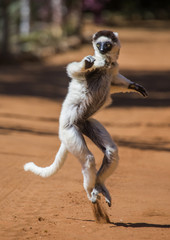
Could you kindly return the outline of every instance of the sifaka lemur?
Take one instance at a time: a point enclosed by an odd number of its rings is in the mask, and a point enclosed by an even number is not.
[[[111,206],[111,197],[105,185],[105,181],[115,170],[118,164],[118,149],[112,138],[100,122],[90,117],[106,104],[111,94],[119,92],[137,92],[141,94],[145,97],[147,94],[146,90],[141,86],[131,81],[119,73],[119,66],[117,62],[120,49],[120,42],[117,33],[110,31],[104,30],[98,32],[93,35],[92,41],[94,49],[94,56],[87,56],[81,61],[68,64],[67,69],[67,73],[71,80],[69,86],[67,95],[63,103],[59,121],[59,137],[61,141],[61,145],[53,163],[49,166],[44,168],[36,166],[33,162],[27,163],[24,167],[25,171],[30,171],[42,177],[49,177],[60,169],[64,162],[68,152],[72,153],[77,158],[78,158],[82,166],[82,171],[84,180],[83,185],[88,197],[91,202],[95,203],[99,197],[99,193],[103,194],[109,206]],[[83,135],[89,137],[101,150],[104,154],[103,161],[99,170],[97,171],[96,169],[94,156],[88,148]]]

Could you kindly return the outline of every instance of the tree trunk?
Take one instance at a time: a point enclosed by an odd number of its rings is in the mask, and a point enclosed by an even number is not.
[[[63,11],[62,7],[63,1],[61,0],[51,0],[52,12],[52,19],[53,23],[55,23],[60,26],[62,25],[63,15]]]
[[[30,30],[30,0],[20,0],[20,34],[25,35],[29,34]]]
[[[8,53],[9,53],[9,13],[8,11],[9,1],[3,1],[2,14],[3,23],[2,32],[2,38],[1,53],[4,55]]]

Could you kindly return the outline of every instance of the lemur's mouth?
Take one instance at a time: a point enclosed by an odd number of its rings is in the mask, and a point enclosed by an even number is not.
[[[107,41],[105,42],[98,42],[96,45],[98,49],[101,54],[105,54],[110,51],[111,51],[111,50],[113,46],[111,42]]]

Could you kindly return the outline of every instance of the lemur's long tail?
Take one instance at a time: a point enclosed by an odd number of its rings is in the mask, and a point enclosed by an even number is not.
[[[37,175],[38,175],[45,178],[50,176],[54,174],[56,172],[62,167],[64,163],[68,152],[64,144],[62,142],[61,145],[57,154],[56,155],[54,162],[49,166],[47,167],[40,167],[36,166],[33,162],[26,163],[24,166],[24,170],[26,171],[30,171]]]

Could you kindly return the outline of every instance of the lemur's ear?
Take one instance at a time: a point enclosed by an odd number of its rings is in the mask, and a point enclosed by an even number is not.
[[[117,32],[113,32],[113,33],[118,39],[118,33]]]
[[[96,35],[96,34],[97,33],[93,34],[92,39],[93,41],[94,39]]]

